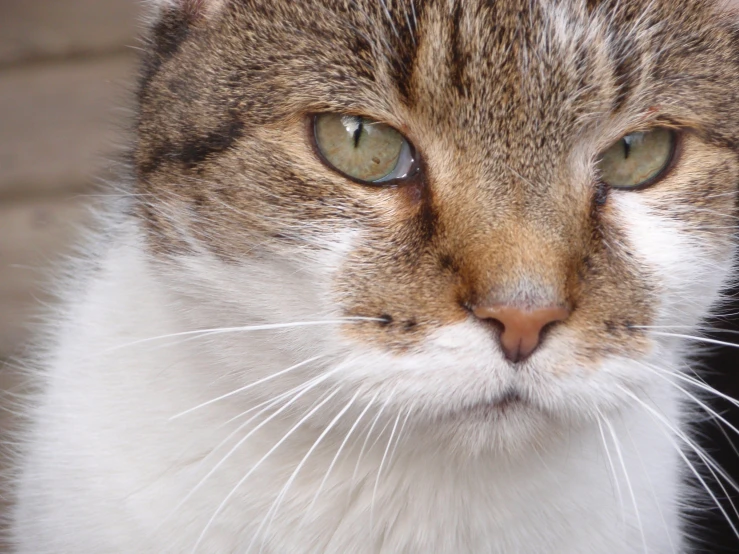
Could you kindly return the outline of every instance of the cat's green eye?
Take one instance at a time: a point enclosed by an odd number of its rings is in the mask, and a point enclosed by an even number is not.
[[[351,178],[366,183],[382,183],[393,180],[408,177],[415,168],[413,149],[407,140],[396,130],[388,125],[363,117],[328,113],[315,116],[313,120],[313,129],[315,144],[323,160],[331,167]]]
[[[614,188],[633,189],[647,186],[657,181],[666,171],[671,164],[675,152],[676,142],[675,132],[665,128],[656,128],[649,131],[632,133],[625,136],[600,155],[598,162],[598,167],[601,181]]]

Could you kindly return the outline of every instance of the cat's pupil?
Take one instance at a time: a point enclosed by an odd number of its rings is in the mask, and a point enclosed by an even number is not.
[[[628,137],[624,137],[623,141],[624,149],[624,159],[628,159],[630,154],[631,148],[631,136],[626,136]]]
[[[354,148],[358,148],[360,140],[363,130],[363,123],[361,118],[357,118],[357,125],[355,130],[353,134],[353,138]]]

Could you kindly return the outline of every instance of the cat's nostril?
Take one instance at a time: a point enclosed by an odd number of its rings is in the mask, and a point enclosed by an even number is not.
[[[530,356],[540,343],[542,330],[549,325],[567,319],[570,313],[570,309],[555,306],[530,310],[526,310],[511,306],[503,305],[494,305],[490,306],[476,306],[473,310],[474,315],[479,319],[497,323],[501,329],[499,337],[501,347],[507,359],[512,362],[517,363]]]

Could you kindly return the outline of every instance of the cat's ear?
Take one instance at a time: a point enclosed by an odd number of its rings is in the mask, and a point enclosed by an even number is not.
[[[175,11],[184,13],[190,19],[213,16],[221,10],[229,0],[145,0],[145,3],[150,7],[153,18],[157,19],[162,12],[169,11]]]

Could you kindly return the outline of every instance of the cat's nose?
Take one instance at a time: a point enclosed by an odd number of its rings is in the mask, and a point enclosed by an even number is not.
[[[491,306],[478,306],[473,309],[474,316],[482,320],[493,320],[498,322],[502,327],[500,338],[501,347],[507,359],[515,363],[527,358],[536,349],[540,342],[542,329],[546,326],[553,323],[566,320],[571,312],[566,308],[556,306],[526,310],[511,306],[503,305],[493,305]]]

